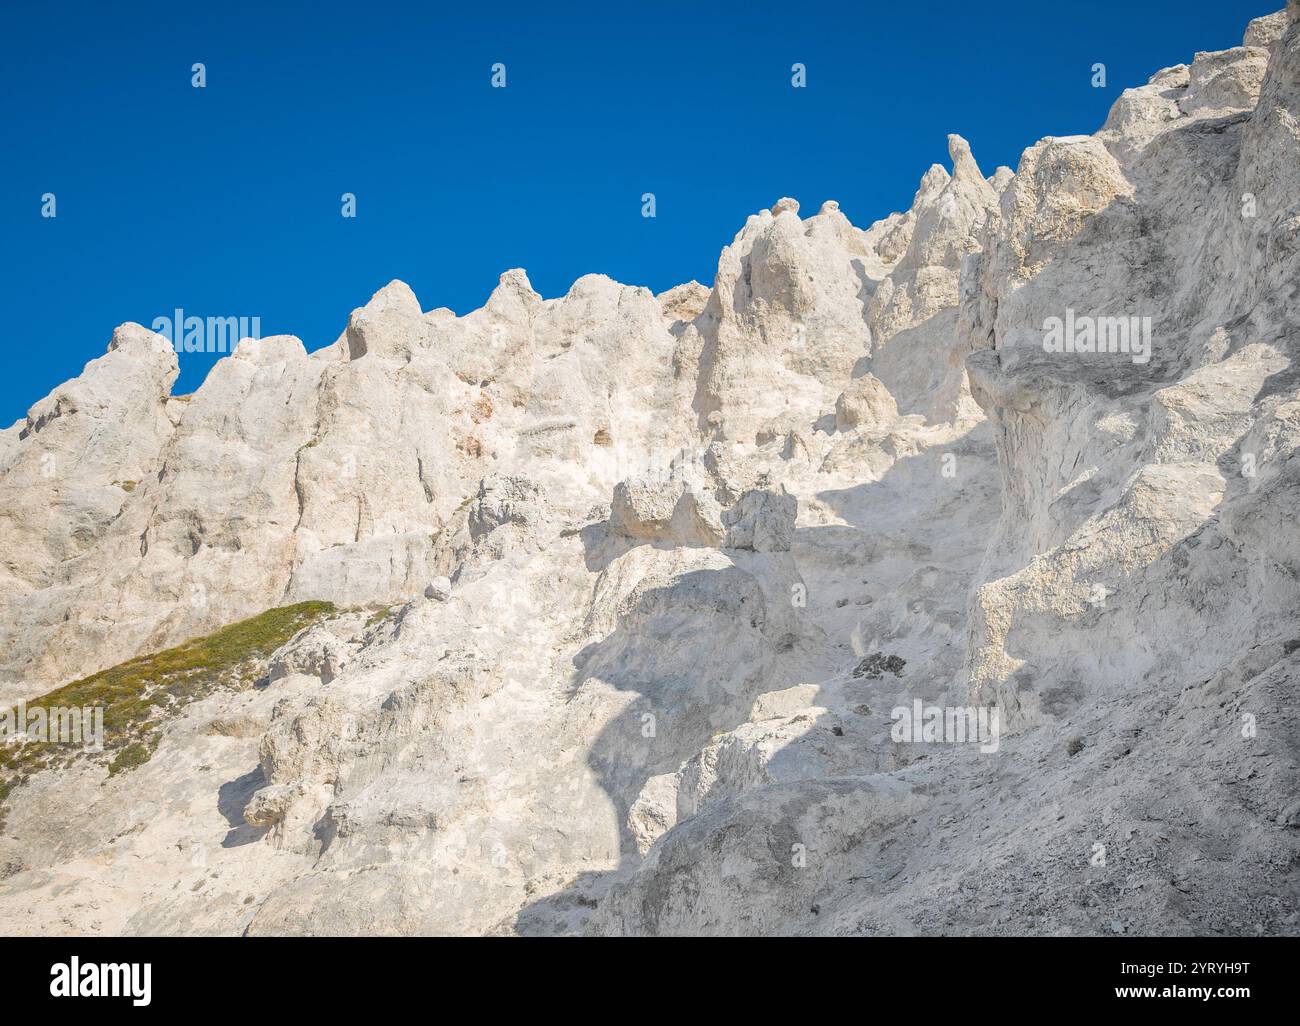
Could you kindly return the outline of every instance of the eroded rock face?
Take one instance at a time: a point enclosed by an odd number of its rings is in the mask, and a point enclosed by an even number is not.
[[[158,336],[126,324],[105,354],[0,436],[1,697],[10,701],[286,601],[330,598],[342,611],[283,645],[258,685],[211,695],[170,719],[149,762],[111,778],[93,761],[30,779],[9,796],[0,848],[0,924],[10,933],[1100,933],[1298,932],[1287,868],[1300,856],[1295,814],[1300,472],[1300,319],[1300,33],[1295,7],[1249,24],[1241,48],[1196,56],[1122,95],[1096,136],[1047,137],[986,179],[960,136],[922,179],[911,209],[857,229],[831,200],[808,218],[789,197],[752,216],[722,253],[712,288],[691,282],[658,295],[590,274],[557,299],[542,299],[522,271],[507,271],[481,311],[429,311],[398,281],[354,312],[337,343],[311,355],[291,337],[242,342],[192,397],[170,397],[177,357]],[[996,712],[995,733],[969,745],[899,731],[914,707]],[[1089,345],[1050,345],[1051,321],[1093,325]],[[1128,349],[1096,346],[1129,327]]]
[[[897,406],[892,396],[881,382],[872,375],[867,374],[853,380],[837,399],[835,405],[836,430],[848,431],[863,425],[873,426],[887,424],[899,415]]]
[[[296,673],[317,677],[322,684],[327,684],[335,678],[353,655],[354,649],[348,642],[326,627],[315,627],[303,633],[277,652],[269,667],[269,677],[272,682]]]
[[[779,493],[763,490],[749,490],[743,495],[737,505],[722,514],[728,547],[763,552],[782,552],[790,550],[794,536],[797,506],[796,498],[783,490]]]
[[[42,691],[84,666],[78,661],[110,632],[110,611],[74,594],[92,587],[79,570],[74,586],[65,568],[96,562],[98,539],[113,530],[138,490],[149,487],[174,428],[168,393],[178,374],[177,358],[165,338],[129,323],[115,330],[106,355],[88,363],[81,376],[63,385],[32,407],[26,419],[0,434],[0,581],[0,636],[7,664],[0,678],[0,700],[14,701]],[[74,629],[83,639],[68,652],[54,642],[64,613],[72,607],[78,612]]]

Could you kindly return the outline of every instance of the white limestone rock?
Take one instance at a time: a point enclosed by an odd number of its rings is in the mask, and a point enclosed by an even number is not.
[[[269,666],[269,680],[273,683],[292,674],[305,674],[318,678],[322,684],[328,684],[339,674],[353,655],[353,648],[326,627],[317,625],[309,628],[277,651]]]
[[[146,763],[112,775],[92,756],[21,781],[2,806],[0,924],[10,934],[1093,934],[1119,917],[1134,934],[1294,934],[1295,792],[1300,412],[1294,282],[1300,281],[1300,29],[1295,4],[1249,25],[1242,48],[1195,56],[1122,94],[1096,136],[1046,137],[986,179],[960,137],[922,178],[912,207],[857,229],[830,199],[808,218],[789,199],[752,215],[721,254],[712,288],[691,282],[660,294],[591,274],[544,300],[520,270],[506,271],[480,311],[428,310],[398,281],[355,310],[337,343],[311,354],[292,336],[242,341],[192,396],[171,396],[178,354],[136,325],[0,437],[0,698],[12,702],[290,601],[331,599],[340,609],[271,654],[267,681],[229,682],[187,708],[158,707],[156,746]],[[1151,318],[1150,357],[1044,348],[1045,320],[1073,316]],[[892,711],[918,702],[998,712],[998,747],[895,738]],[[1079,898],[1094,843],[1137,874],[1099,905]]]
[[[437,576],[424,589],[424,597],[442,602],[446,601],[451,596],[451,581],[445,576]]]
[[[722,522],[726,529],[726,544],[728,548],[751,549],[757,552],[788,552],[793,540],[797,509],[797,499],[783,490],[778,493],[766,490],[750,490],[743,495],[738,504],[722,513]]]
[[[836,430],[847,431],[864,424],[873,426],[889,422],[898,416],[897,404],[883,384],[871,374],[865,374],[854,380],[836,400],[835,409]]]
[[[614,533],[638,541],[668,541],[679,544],[713,545],[722,542],[721,508],[711,495],[686,487],[669,491],[643,482],[622,482],[616,487],[611,511],[610,526]]]

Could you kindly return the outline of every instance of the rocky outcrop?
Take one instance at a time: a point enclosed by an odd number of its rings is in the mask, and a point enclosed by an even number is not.
[[[783,490],[779,493],[751,489],[745,493],[735,507],[723,513],[722,520],[726,530],[727,545],[732,548],[753,550],[759,552],[781,552],[790,550],[793,540],[796,519],[797,501],[793,496]]]
[[[721,255],[711,288],[691,282],[657,295],[591,274],[550,300],[508,270],[483,308],[459,318],[392,282],[353,314],[338,342],[310,355],[291,337],[243,341],[192,397],[170,397],[177,357],[158,336],[127,324],[103,355],[0,436],[1,692],[10,702],[288,600],[329,599],[336,606],[272,655],[264,678],[157,713],[157,747],[145,763],[111,776],[93,757],[13,784],[0,845],[0,920],[9,932],[251,933],[1295,933],[1296,658],[1300,404],[1296,283],[1300,280],[1300,30],[1295,6],[1249,24],[1241,48],[1198,54],[1121,95],[1096,136],[1046,137],[987,178],[960,136],[922,179],[911,208],[857,229],[831,200],[807,218],[789,197],[751,216]]]
[[[875,426],[888,423],[898,416],[898,409],[893,397],[881,382],[871,374],[866,374],[853,380],[837,399],[835,405],[835,423],[837,431],[848,431],[863,425]]]

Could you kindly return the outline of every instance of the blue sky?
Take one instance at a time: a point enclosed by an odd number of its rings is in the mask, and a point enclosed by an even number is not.
[[[1043,136],[1095,132],[1122,89],[1199,51],[1238,46],[1247,20],[1283,6],[1282,0],[1092,0],[1083,4],[928,2],[574,4],[436,3],[75,4],[5,0],[0,16],[5,157],[0,163],[0,238],[4,239],[7,373],[0,377],[0,423],[6,424],[104,350],[114,325],[171,314],[261,317],[262,334],[295,333],[313,350],[336,339],[352,310],[393,277],[409,282],[426,309],[447,305],[461,314],[482,304],[503,270],[522,265],[544,297],[561,296],[582,273],[597,272],[658,291],[692,278],[711,284],[718,254],[750,213],[790,194],[810,213],[829,197],[859,226],[909,204],[921,174],[933,162],[947,162],[945,135],[962,133],[987,175]],[[214,357],[182,353],[178,393],[199,387]],[[507,88],[491,88],[491,66],[506,64]],[[57,218],[41,218],[41,196],[57,196]],[[207,88],[190,86],[194,62],[206,64]],[[807,88],[790,87],[794,62],[807,67]],[[345,191],[357,196],[356,219],[339,214]],[[643,192],[657,196],[656,218],[641,217]],[[1107,87],[1090,85],[1095,62],[1107,66]]]

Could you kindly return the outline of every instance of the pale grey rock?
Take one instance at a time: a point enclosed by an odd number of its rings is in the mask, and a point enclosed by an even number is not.
[[[765,490],[751,490],[744,494],[737,505],[722,513],[722,522],[726,529],[726,544],[728,548],[751,549],[757,552],[789,552],[793,539],[797,509],[797,499],[784,491],[778,493]]]
[[[854,780],[775,786],[718,803],[681,825],[652,848],[641,871],[602,903],[588,928],[596,934],[721,935],[780,933],[820,916],[820,898],[845,874],[848,851],[869,846],[925,808],[926,799],[903,786]],[[862,867],[854,875],[879,883],[888,870],[879,865]]]
[[[274,682],[295,673],[317,677],[322,684],[328,684],[337,676],[353,655],[353,648],[326,627],[316,625],[301,633],[277,652],[270,662],[268,676],[270,681]]]
[[[423,310],[409,287],[392,282],[352,315],[338,342],[310,355],[291,337],[242,341],[191,397],[171,397],[177,354],[138,325],[119,328],[109,351],[0,435],[0,686],[11,701],[288,601],[329,598],[343,608],[273,654],[265,686],[223,689],[179,712],[159,711],[159,746],[145,765],[111,776],[93,759],[31,778],[6,799],[0,923],[11,934],[1097,934],[1294,934],[1295,788],[1300,410],[1294,283],[1300,279],[1300,35],[1294,4],[1247,27],[1244,46],[1165,69],[1119,98],[1097,136],[1047,137],[986,179],[960,137],[922,178],[912,207],[857,229],[832,200],[804,219],[790,200],[752,215],[720,256],[712,289],[692,282],[660,294],[588,274],[561,297],[542,299],[521,270],[506,271],[481,311]],[[1150,360],[1044,350],[1044,321],[1075,315],[1151,317]],[[997,707],[999,748],[894,739],[891,710],[917,702]]]
[[[854,380],[836,400],[835,409],[836,429],[840,431],[851,430],[861,425],[881,425],[897,417],[898,411],[895,401],[883,384],[871,374],[865,374]]]
[[[471,536],[476,539],[488,534],[503,526],[511,525],[520,528],[529,528],[543,515],[540,488],[529,479],[517,476],[505,477],[492,476],[481,480],[478,495],[470,506],[468,525]]]
[[[425,597],[431,599],[438,601],[445,601],[450,597],[452,585],[450,580],[445,576],[440,576],[434,578],[426,587],[424,591]]]
[[[1000,197],[1014,178],[1014,172],[1009,167],[1003,166],[999,166],[988,180],[990,186],[996,195]]]
[[[244,810],[245,823],[255,828],[261,828],[273,826],[282,820],[293,801],[298,796],[296,788],[288,785],[271,785],[258,790],[250,799]]]
[[[643,855],[657,839],[673,827],[677,820],[677,774],[665,773],[650,778],[643,789],[629,809],[627,828],[632,837],[639,854]]]
[[[1248,23],[1243,40],[1243,46],[1247,48],[1268,48],[1279,41],[1285,33],[1289,23],[1287,11],[1279,11],[1272,14],[1254,19]]]
[[[701,314],[707,305],[710,293],[708,288],[695,281],[691,281],[668,290],[656,297],[665,318],[674,334],[678,334]]]
[[[614,533],[636,540],[650,541],[668,537],[680,492],[667,483],[642,480],[621,481],[614,489],[610,517],[610,528]]]
[[[1180,101],[1180,107],[1186,114],[1215,113],[1229,113],[1253,107],[1257,100],[1269,62],[1268,50],[1261,48],[1243,47],[1215,53],[1197,53],[1190,67],[1188,88],[1185,95]]]
[[[675,476],[669,479],[641,478],[622,481],[614,488],[609,520],[610,530],[613,534],[639,542],[655,542],[688,545],[717,545],[723,542],[722,508],[714,495],[701,480],[690,481],[682,477]]]
[[[802,221],[788,209],[776,217],[767,211],[751,216],[733,243],[722,251],[710,303],[681,336],[682,349],[692,353],[696,386],[689,394],[701,430],[713,438],[751,443],[760,436],[777,437],[802,424],[814,422],[835,400],[826,382],[847,380],[856,364],[871,353],[870,331],[864,316],[865,301],[882,266],[863,234],[837,208],[829,207]]]

